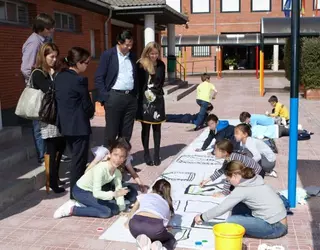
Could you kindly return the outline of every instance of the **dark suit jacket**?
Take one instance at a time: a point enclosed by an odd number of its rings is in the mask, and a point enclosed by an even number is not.
[[[108,50],[107,50],[101,55],[99,64],[97,70],[95,74],[95,86],[99,93],[98,96],[98,101],[103,102],[107,101],[107,94],[112,88],[116,82],[118,76],[119,68],[119,63],[117,51],[117,47],[114,47]],[[137,75],[136,68],[136,58],[131,51],[129,57],[132,64],[133,70],[134,86],[133,93],[136,95],[138,91]]]
[[[93,104],[89,95],[88,86],[88,78],[79,75],[74,71],[68,69],[59,73],[58,73],[55,79],[55,84],[57,107],[57,125],[62,135],[69,136],[82,136],[91,134],[90,118],[92,118],[94,114],[94,108]]]

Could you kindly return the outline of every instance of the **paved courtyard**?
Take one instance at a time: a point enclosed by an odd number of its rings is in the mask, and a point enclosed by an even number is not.
[[[27,249],[37,250],[42,249],[50,250],[57,249],[85,249],[132,250],[137,249],[133,244],[103,241],[98,239],[102,233],[97,231],[98,227],[108,228],[117,218],[105,219],[85,218],[73,217],[54,220],[52,216],[55,210],[69,198],[69,192],[60,196],[51,192],[48,196],[43,188],[30,194],[18,203],[8,209],[0,215],[0,249],[10,250]],[[266,97],[258,97],[258,80],[251,78],[224,78],[220,80],[212,79],[215,83],[219,93],[214,103],[214,112],[221,118],[237,118],[242,110],[252,113],[263,113],[271,108],[266,100],[273,94],[277,95],[284,104],[289,105],[289,92],[279,91],[266,93]],[[293,216],[289,217],[289,234],[281,239],[271,240],[257,240],[245,238],[244,243],[244,249],[256,250],[260,243],[283,245],[288,250],[320,250],[320,197],[308,199],[308,205],[298,205]],[[300,99],[300,108],[299,123],[315,133],[310,141],[299,141],[298,186],[305,187],[311,185],[320,185],[320,117],[320,102]],[[139,174],[147,185],[151,184],[163,171],[180,151],[202,132],[186,132],[184,124],[163,123],[162,148],[161,155],[164,162],[158,167],[149,167],[143,164],[142,146],[140,140],[140,124],[136,123],[134,129],[132,141],[134,161],[134,166],[140,170]],[[266,177],[266,181],[276,189],[286,189],[288,180],[287,176],[288,158],[288,137],[276,140],[279,151],[276,169],[279,175],[277,179]],[[167,101],[167,113],[194,113],[199,110],[195,102],[195,91],[178,102]],[[92,144],[97,145],[102,145],[104,127],[104,117],[96,117],[92,122],[94,129]],[[265,79],[266,88],[282,88],[290,84],[283,78],[270,78]],[[193,83],[198,82],[198,78],[188,78],[189,82]],[[151,148],[154,142],[150,141]]]

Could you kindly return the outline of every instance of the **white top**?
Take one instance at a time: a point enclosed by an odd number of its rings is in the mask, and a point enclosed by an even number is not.
[[[245,144],[242,144],[241,142],[241,146],[248,149],[253,155],[253,159],[257,162],[259,162],[261,159],[261,155],[264,155],[269,162],[274,162],[276,159],[276,157],[274,153],[271,149],[266,143],[259,139],[251,137],[248,137]]]
[[[91,149],[91,150],[97,161],[101,161],[104,157],[110,153],[108,149],[102,146],[98,146]],[[132,163],[130,162],[134,159],[133,158],[131,154],[127,157],[125,165],[128,166],[128,165]]]
[[[142,212],[146,212],[151,213],[163,219],[163,223],[165,227],[168,225],[171,215],[171,213],[167,201],[163,199],[160,195],[153,193],[149,193],[147,194],[142,194],[137,197],[137,199],[139,202],[139,208],[136,212],[135,214]]]

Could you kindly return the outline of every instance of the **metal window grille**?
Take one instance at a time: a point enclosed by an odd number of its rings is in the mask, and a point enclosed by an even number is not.
[[[211,57],[211,47],[209,46],[193,46],[192,49],[192,57]]]
[[[168,47],[163,47],[163,57],[167,57],[168,55]],[[175,56],[178,57],[181,51],[181,48],[179,47],[175,47]]]
[[[54,13],[54,18],[56,23],[56,27],[55,28],[59,30],[75,31],[76,29],[75,20],[75,16],[67,13],[57,12]]]
[[[15,2],[14,1],[0,0],[0,21],[2,21],[11,23],[15,23],[28,24],[28,9],[26,4]]]

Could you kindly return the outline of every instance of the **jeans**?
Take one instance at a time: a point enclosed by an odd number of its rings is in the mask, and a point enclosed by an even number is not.
[[[287,232],[289,228],[280,222],[270,224],[264,220],[259,218],[253,217],[250,209],[243,203],[239,203],[233,208],[232,212],[232,216],[229,217],[226,222],[231,223],[235,223],[241,225],[245,228],[246,232],[245,234],[250,237],[254,238],[267,239],[272,239],[281,237],[288,233]]]
[[[200,110],[199,112],[196,120],[195,123],[196,128],[202,125],[203,125],[205,117],[206,117],[208,107],[210,103],[208,102],[207,102],[197,99],[196,101],[199,106],[200,106]]]
[[[188,123],[192,124],[195,119],[196,121],[197,115],[198,114],[193,115],[188,113],[186,114],[167,114],[166,117],[166,122],[179,123]]]
[[[42,138],[41,134],[40,125],[39,121],[35,120],[33,122],[32,133],[33,131],[33,137],[36,149],[38,160],[39,163],[42,163],[44,160],[44,155],[46,151],[46,147],[45,142]]]

